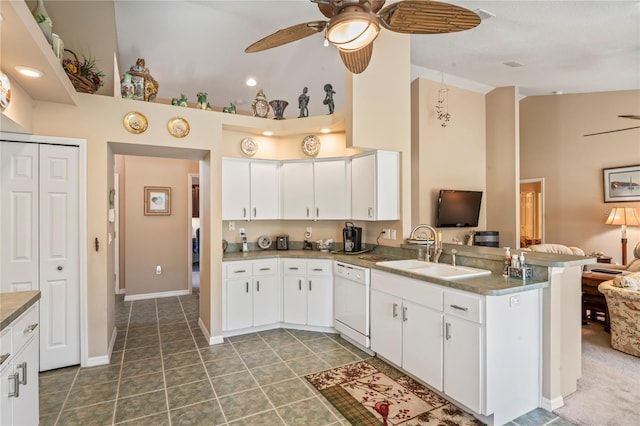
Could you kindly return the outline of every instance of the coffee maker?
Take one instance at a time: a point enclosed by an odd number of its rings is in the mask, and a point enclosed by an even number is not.
[[[362,239],[362,228],[354,226],[353,222],[345,222],[345,228],[343,228],[343,236],[344,252],[348,253],[361,251],[362,247],[361,241]]]

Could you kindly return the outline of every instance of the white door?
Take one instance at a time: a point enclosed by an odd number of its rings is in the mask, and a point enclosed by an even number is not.
[[[346,160],[335,160],[331,161],[318,161],[314,163],[315,212],[314,212],[316,219],[331,220],[340,220],[347,219],[347,187],[346,164]]]
[[[79,272],[79,253],[78,228],[79,224],[78,193],[78,149],[70,146],[40,145],[40,226],[40,288],[41,292],[40,313],[40,370],[42,371],[80,363]]]
[[[476,412],[481,412],[482,383],[481,379],[482,367],[482,334],[480,325],[458,318],[445,315],[444,366],[444,393]]]
[[[36,290],[39,288],[39,243],[38,234],[39,208],[38,204],[39,172],[38,145],[3,141],[0,147],[0,161],[2,165],[1,188],[1,229],[2,261],[0,269],[2,271],[1,292]]]
[[[332,276],[317,276],[309,275],[307,278],[307,288],[308,292],[307,307],[307,324],[316,326],[333,327],[333,280]]]
[[[285,275],[283,278],[283,319],[285,323],[296,324],[306,324],[307,316],[307,289],[305,277],[304,275]]]
[[[307,161],[305,162],[284,162],[281,167],[283,219],[306,219],[310,220],[314,218],[315,212],[313,211],[314,205],[313,176],[314,172],[313,170],[314,166],[312,162]]]
[[[226,286],[227,294],[227,330],[233,330],[251,327],[253,320],[252,316],[253,306],[253,298],[250,278],[242,279],[227,280]]]
[[[253,326],[258,326],[277,323],[280,319],[280,302],[279,281],[278,276],[273,275],[271,276],[260,276],[254,278],[253,309]]]

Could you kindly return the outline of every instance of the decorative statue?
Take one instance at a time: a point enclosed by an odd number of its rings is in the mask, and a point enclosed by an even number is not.
[[[231,102],[230,101],[230,106],[226,107],[227,106],[223,107],[222,112],[225,113],[236,114],[236,105]]]
[[[309,97],[307,94],[308,90],[307,86],[303,88],[303,93],[299,95],[298,101],[299,105],[300,113],[298,117],[298,118],[307,117],[308,117],[308,107]]]
[[[188,105],[188,101],[187,97],[183,94],[182,93],[180,98],[172,98],[171,103],[171,105],[176,106],[187,107]]]
[[[333,114],[334,110],[334,106],[333,95],[337,92],[333,91],[333,88],[331,84],[328,83],[324,85],[325,96],[325,100],[324,98],[323,103],[329,107],[329,114]]]
[[[196,94],[197,98],[197,108],[205,110],[211,110],[211,106],[210,104],[207,100],[208,93],[204,92],[199,92]]]

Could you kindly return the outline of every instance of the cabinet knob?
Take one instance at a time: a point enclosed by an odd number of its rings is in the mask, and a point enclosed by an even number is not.
[[[63,267],[62,266],[58,266],[57,269],[58,271],[62,271],[63,269]]]
[[[24,334],[30,333],[34,331],[37,328],[38,324],[39,323],[34,323],[27,326],[24,331]]]

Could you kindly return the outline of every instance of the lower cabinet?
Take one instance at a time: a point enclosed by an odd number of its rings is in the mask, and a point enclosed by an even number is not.
[[[8,327],[2,331],[2,346],[0,354],[3,358],[0,367],[0,424],[4,426],[15,425],[37,425],[39,421],[39,383],[38,379],[39,365],[38,303],[30,308]],[[9,341],[13,333],[13,344]]]
[[[277,259],[266,259],[249,262],[225,262],[224,286],[225,292],[225,321],[224,330],[234,330],[277,323],[280,321],[280,289]]]
[[[332,260],[327,260],[282,259],[283,281],[283,319],[285,323],[327,327],[333,327],[333,289]]]

